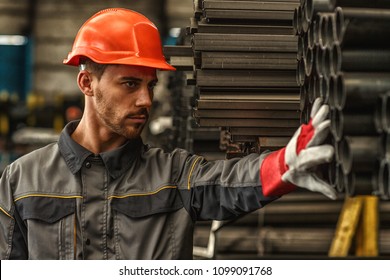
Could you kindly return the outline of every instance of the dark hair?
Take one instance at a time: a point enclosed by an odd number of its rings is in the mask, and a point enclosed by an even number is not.
[[[82,69],[81,65],[85,65],[85,68],[83,69],[87,70],[97,76],[98,79],[100,79],[104,72],[108,64],[101,64],[97,63],[86,57],[82,57],[81,59],[80,57],[80,64],[79,68]]]

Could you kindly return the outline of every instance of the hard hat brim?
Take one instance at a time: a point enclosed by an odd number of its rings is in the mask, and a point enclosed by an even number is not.
[[[151,58],[144,58],[140,59],[136,57],[132,57],[117,59],[109,61],[100,61],[100,60],[90,56],[91,55],[84,55],[89,58],[93,61],[99,64],[114,64],[134,66],[141,66],[153,68],[160,70],[172,71],[176,71],[176,68],[172,66],[168,63],[164,61],[158,60]],[[76,55],[78,56],[73,56],[63,60],[63,64],[73,66],[79,66],[80,62],[80,57],[83,55]]]

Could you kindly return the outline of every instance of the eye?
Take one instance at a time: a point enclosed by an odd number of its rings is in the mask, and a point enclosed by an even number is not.
[[[131,81],[126,81],[124,84],[129,88],[133,89],[137,87],[138,85],[138,83],[134,81],[133,81],[129,80]]]
[[[151,83],[148,85],[149,90],[154,90],[154,88],[155,88],[157,83],[155,82]]]

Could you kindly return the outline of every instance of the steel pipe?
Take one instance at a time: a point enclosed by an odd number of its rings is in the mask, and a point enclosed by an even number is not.
[[[335,104],[335,97],[337,90],[337,76],[333,75],[331,75],[329,79],[329,83],[328,92],[329,93],[328,104],[331,110],[332,110],[336,109]]]
[[[337,38],[336,35],[336,17],[335,13],[330,13],[328,16],[328,22],[327,20],[326,25],[324,28],[327,30],[324,30],[325,34],[325,38],[326,44],[327,47],[331,47],[335,42]]]
[[[296,228],[296,225],[291,225],[293,223],[298,224],[304,219],[301,215],[285,214],[282,219],[285,220],[289,219],[290,228],[280,227],[265,227],[261,226],[260,229],[256,226],[244,228],[240,227],[224,227],[218,233],[218,250],[217,259],[241,259],[239,258],[249,259],[263,257],[274,259],[277,258],[286,259],[286,255],[297,256],[315,256],[323,258],[327,256],[327,252],[334,234],[334,230],[330,226],[327,228],[310,228],[310,232],[305,228]],[[195,247],[207,247],[210,236],[210,227],[205,228],[199,227],[195,230],[194,239],[194,243]],[[337,212],[330,218],[333,223],[337,221]],[[310,213],[315,213],[315,207],[311,207],[312,210],[306,209]],[[277,221],[280,221],[280,214],[275,217]],[[305,216],[310,221],[315,220],[309,216]],[[273,219],[273,216],[267,217],[267,221]],[[318,222],[318,215],[310,215],[316,217]]]
[[[312,50],[312,64],[311,75],[322,75],[322,74],[318,72],[319,67],[318,66],[317,56],[319,56],[318,53],[321,49],[321,48],[317,43]]]
[[[330,47],[329,49],[328,47],[324,49],[322,66],[323,68],[322,72],[325,78],[328,79],[330,78],[331,74],[331,67],[330,62],[331,58],[331,54]]]
[[[340,143],[340,160],[344,174],[347,174],[351,172],[362,171],[372,171],[375,169],[376,165],[382,154],[382,148],[381,141],[380,137],[376,136],[346,136]]]
[[[346,189],[343,172],[342,167],[343,166],[339,163],[337,163],[336,166],[336,176],[335,180],[336,184],[336,188],[337,192],[341,193],[345,193]]]
[[[329,62],[330,66],[331,74],[336,75],[342,71],[373,71],[377,72],[384,71],[390,71],[390,50],[376,49],[349,49],[341,48],[339,44],[333,44],[330,50],[331,54],[329,58]]]
[[[308,95],[307,88],[303,86],[301,86],[300,89],[300,103],[299,107],[300,111],[304,110],[304,109],[307,105],[309,103],[309,99]]]
[[[335,138],[332,138],[331,144],[334,148],[335,154],[334,152],[334,157],[332,161],[329,165],[328,175],[330,184],[336,188],[337,192],[341,193],[345,192],[345,186],[343,176],[343,170],[340,158],[341,154],[340,150],[341,142],[336,140]]]
[[[302,36],[300,36],[298,37],[297,46],[297,60],[299,60],[303,59],[304,53],[304,44],[303,40],[304,40]]]
[[[324,48],[319,45],[317,45],[314,50],[313,57],[315,69],[317,74],[321,76],[324,75],[324,71],[325,55],[326,48]]]
[[[346,192],[346,188],[345,183],[346,183],[344,179],[344,175],[343,171],[342,166],[341,164],[338,164],[337,175],[339,176],[335,179],[337,179],[337,183],[336,190],[340,193],[344,193]]]
[[[337,109],[331,110],[331,131],[334,137],[337,141],[341,140],[343,136],[356,135],[376,135],[381,132],[381,128],[378,121],[379,116],[375,107],[374,110],[369,111],[349,112],[342,111]]]
[[[323,80],[322,82],[323,76],[321,75],[313,75],[314,77],[314,91],[312,95],[317,97],[321,97],[322,89],[321,89]]]
[[[306,92],[307,99],[308,103],[313,103],[316,97],[319,97],[319,94],[317,95],[316,87],[317,77],[316,75],[310,75],[309,78],[308,86]]]
[[[270,204],[260,210],[261,215],[265,215],[260,218],[264,218],[264,224],[273,225],[277,227],[281,226],[283,224],[295,224],[295,228],[300,227],[296,225],[311,224],[333,224],[337,223],[337,217],[342,207],[342,201],[334,201],[330,202],[322,201],[306,201],[286,202],[278,202]],[[314,215],[308,214],[310,213],[317,213]]]
[[[381,124],[383,129],[386,133],[390,133],[390,92],[388,92],[386,93],[381,95],[380,99],[380,105],[379,103],[380,109],[380,116]]]
[[[304,85],[305,80],[306,76],[305,71],[305,63],[304,59],[301,59],[297,61],[296,81],[297,85],[302,86]]]
[[[379,194],[385,198],[390,198],[390,163],[388,159],[383,159],[380,163],[379,172],[379,176],[378,181],[379,191],[378,189]]]
[[[344,182],[346,192],[348,196],[365,195],[373,195],[377,194],[378,190],[378,173],[377,169],[371,172],[352,172],[348,174],[342,174]]]
[[[303,11],[301,11],[302,15],[301,19],[302,21],[302,30],[303,34],[306,34],[310,25],[310,21],[308,20],[307,19],[306,10],[305,6],[307,5],[305,3],[302,7],[302,4],[299,8]]]
[[[293,34],[295,35],[299,35],[298,28],[299,28],[298,24],[299,26],[298,19],[298,13],[299,7],[297,7],[294,9],[292,25],[293,27]]]
[[[301,109],[300,116],[300,122],[301,124],[306,123],[304,124],[308,123],[310,118],[311,104],[307,103],[306,103],[303,109],[302,111]]]
[[[336,30],[335,23],[335,14],[333,13],[321,13],[320,16],[319,25],[317,31],[318,29],[319,35],[318,33],[319,39],[319,44],[323,47],[327,47],[331,46],[334,42],[336,38],[335,34]]]
[[[308,35],[314,39],[309,39],[312,41],[311,45],[318,45],[318,43],[321,47],[325,47],[329,45],[328,44],[329,35],[327,35],[329,27],[328,26],[329,17],[331,17],[330,21],[331,20],[333,19],[334,13],[325,12],[321,12],[316,14],[314,19],[311,23],[311,26],[308,31],[312,35]],[[333,22],[332,21],[331,26],[333,26]]]
[[[294,253],[299,256],[309,256],[315,259],[311,254],[319,256],[326,256],[330,246],[331,246],[331,241],[334,234],[330,228],[310,228],[310,231],[306,228],[293,228],[263,227],[260,231],[260,241],[258,241],[259,247],[261,243],[261,253],[266,256],[282,256],[283,259],[286,259],[286,255]],[[291,219],[295,219],[292,216]]]
[[[368,0],[370,1],[364,0],[335,0],[335,7],[339,6],[342,7],[348,7],[367,8],[376,8],[381,9],[386,8],[384,9],[390,8],[390,4],[388,0]]]
[[[327,44],[326,42],[327,38],[326,36],[327,26],[328,16],[332,13],[317,13],[316,18],[317,25],[316,26],[317,31],[318,43],[321,47],[325,48]]]
[[[299,6],[295,15],[295,10],[294,9],[293,19],[293,21],[295,16],[296,18],[296,33],[297,35],[301,35],[303,33],[303,29],[302,18],[303,17],[302,10]]]
[[[327,179],[330,185],[336,188],[339,193],[344,191],[342,190],[337,189],[339,179],[339,175],[340,169],[341,171],[340,164],[336,161],[338,160],[333,159],[327,166]]]
[[[307,54],[309,46],[308,37],[308,35],[306,31],[302,37],[303,39],[303,56],[304,58]]]
[[[333,81],[335,89],[334,99],[335,107],[340,110],[358,110],[376,106],[379,95],[390,90],[390,77],[388,73],[378,72],[379,73],[371,72],[361,72],[363,73],[355,72],[345,72],[338,75],[335,81]]]
[[[305,74],[310,77],[313,71],[314,59],[314,50],[312,48],[308,48],[308,49],[305,56],[303,57],[305,66]]]
[[[268,214],[267,210],[277,204],[275,202],[262,209],[265,213],[254,217],[255,222],[248,228],[233,225],[224,227],[218,231],[218,250],[217,259],[279,259],[283,260],[290,259],[328,259],[327,255],[333,239],[335,231],[334,227],[338,220],[342,207],[342,203],[332,204],[324,203],[322,206],[317,204],[312,206],[305,205],[301,208],[299,204],[291,206],[275,213],[270,209]],[[195,229],[194,240],[194,246],[207,247],[210,237],[210,225],[201,224]],[[388,258],[390,251],[390,230],[381,228],[379,232],[379,238],[378,242],[381,254],[379,259]],[[381,216],[387,214],[388,210],[384,211],[380,209]],[[260,218],[265,220],[263,225],[258,223]],[[387,220],[381,221],[381,225],[386,224]]]
[[[388,39],[390,35],[390,29],[388,28],[390,24],[390,10],[357,8],[344,8],[338,7],[335,9],[336,17],[336,42],[346,48],[350,47],[352,48],[358,46],[361,48],[388,48]]]
[[[328,103],[329,95],[329,79],[321,75],[317,75],[315,86],[314,98],[315,97],[321,97],[325,103]]]
[[[335,5],[336,0],[306,0],[305,8],[306,12],[305,14],[308,21],[311,22],[316,14],[319,12],[332,12],[336,6]]]
[[[317,25],[317,21],[313,20],[310,25],[307,33],[308,39],[308,46],[313,49],[318,42]]]
[[[384,158],[390,160],[390,133],[384,133],[382,136],[382,145],[384,153]]]

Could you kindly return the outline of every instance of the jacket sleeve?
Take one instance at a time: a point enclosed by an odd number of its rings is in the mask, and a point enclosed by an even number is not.
[[[181,176],[179,180],[179,189],[185,207],[190,214],[193,220],[223,220],[235,218],[258,209],[279,197],[268,197],[263,195],[260,179],[260,166],[267,154],[251,154],[245,157],[226,160],[208,161],[200,156],[187,155],[181,164],[182,168]]]
[[[15,210],[13,199],[10,174],[10,169],[8,166],[4,171],[0,179],[0,259],[27,259],[28,257],[25,234],[22,230],[23,224],[18,214]]]

